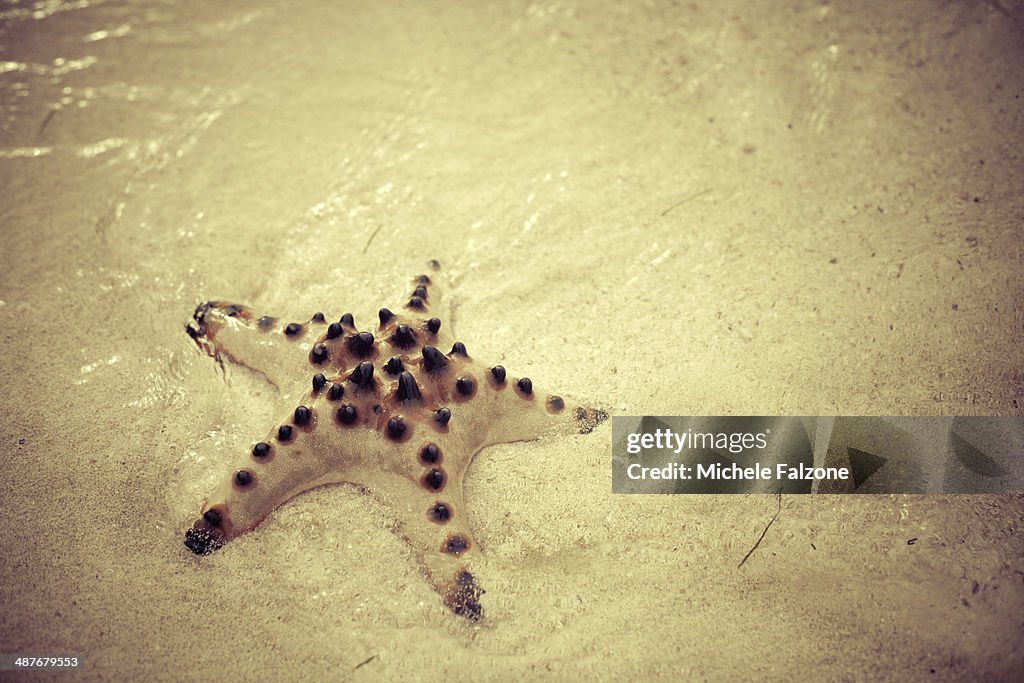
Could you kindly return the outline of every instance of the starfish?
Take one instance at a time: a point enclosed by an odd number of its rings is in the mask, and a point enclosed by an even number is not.
[[[429,262],[433,274],[414,277],[411,295],[400,314],[381,307],[375,332],[359,330],[349,312],[334,323],[318,312],[307,322],[282,322],[270,316],[258,317],[249,306],[216,301],[199,304],[186,330],[202,350],[221,362],[225,360],[262,372],[272,384],[306,397],[248,451],[240,454],[201,508],[201,515],[185,535],[185,546],[198,555],[209,554],[236,537],[255,528],[273,509],[300,493],[324,484],[351,483],[383,500],[399,518],[400,533],[415,550],[427,578],[452,611],[473,621],[481,618],[481,589],[468,568],[475,546],[463,502],[463,478],[476,453],[488,445],[534,439],[540,436],[590,432],[608,413],[585,407],[567,409],[564,398],[539,390],[528,377],[511,377],[502,366],[479,364],[432,312],[440,306],[439,263]]]

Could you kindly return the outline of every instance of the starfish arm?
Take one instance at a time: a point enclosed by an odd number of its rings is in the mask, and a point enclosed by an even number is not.
[[[418,479],[395,473],[378,491],[386,491],[385,501],[398,517],[398,532],[414,550],[427,579],[452,611],[471,620],[478,620],[482,615],[480,598],[484,591],[469,570],[469,563],[478,550],[469,525],[463,500],[461,471],[455,471],[450,479],[438,477],[434,479],[432,474],[443,470],[442,462],[424,465],[423,473]]]
[[[480,446],[519,441],[525,441],[547,436],[582,434],[590,433],[597,425],[607,419],[608,415],[604,410],[583,406],[536,386],[528,377],[508,377],[500,381],[495,377],[494,368],[481,367],[474,363],[477,369],[471,376],[481,377],[479,394],[474,397],[473,411],[487,416],[480,423],[479,440]]]
[[[330,442],[328,430],[321,430],[322,417],[314,408],[303,406],[292,412],[262,440],[234,459],[203,504],[200,515],[186,535],[185,545],[196,554],[205,555],[218,549],[228,541],[255,528],[274,509],[298,494],[324,484],[352,481],[349,465],[336,444]]]
[[[257,316],[250,306],[220,301],[209,301],[198,306],[193,315],[193,321],[185,326],[186,331],[202,350],[218,360],[225,359],[264,374],[276,387],[282,388],[306,367],[311,349],[311,339],[323,334],[329,325],[322,313],[317,313],[308,322],[287,322],[271,316]]]
[[[447,276],[437,261],[433,260],[427,263],[428,272],[413,277],[409,287],[409,296],[402,308],[406,313],[402,316],[405,322],[414,322],[416,327],[428,329],[431,335],[431,343],[441,347],[446,347],[454,342],[453,333],[450,326],[441,324],[441,320],[450,320],[451,307],[449,298],[444,291],[448,283]],[[382,327],[386,324],[382,316],[381,323]],[[407,319],[412,317],[413,321]]]

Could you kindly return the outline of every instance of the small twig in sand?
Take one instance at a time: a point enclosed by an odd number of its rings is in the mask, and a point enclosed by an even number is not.
[[[378,655],[373,655],[355,666],[352,670],[356,670],[369,663],[378,657],[376,656]]]
[[[739,564],[738,568],[743,566],[743,565],[756,549],[765,537],[768,530],[778,517],[781,512],[781,500],[782,492],[780,487],[778,494],[778,510],[766,526],[758,540],[747,553]]]
[[[382,228],[383,224],[379,224],[373,232],[369,237],[362,251],[362,254],[366,254],[369,247],[373,240]]]
[[[37,138],[41,137],[43,133],[55,115],[57,110],[55,109],[50,109],[42,121],[37,131],[36,136]]]
[[[660,217],[664,217],[669,213],[680,206],[701,196],[710,192],[713,188],[707,188],[705,189],[678,201],[661,212]]]

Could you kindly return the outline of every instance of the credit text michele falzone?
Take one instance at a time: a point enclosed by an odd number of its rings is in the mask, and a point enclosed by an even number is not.
[[[802,463],[791,465],[787,463],[776,463],[774,473],[771,467],[755,463],[751,466],[742,467],[736,463],[712,463],[689,465],[677,461],[658,467],[646,467],[639,463],[632,463],[626,468],[629,479],[761,480],[812,480],[816,479],[847,480],[851,477],[848,468],[814,468]],[[627,454],[636,455],[647,449],[672,450],[678,455],[684,448],[716,450],[737,453],[750,449],[763,449],[767,447],[767,433],[701,433],[690,430],[680,433],[665,429],[659,429],[652,433],[631,432],[627,438]]]

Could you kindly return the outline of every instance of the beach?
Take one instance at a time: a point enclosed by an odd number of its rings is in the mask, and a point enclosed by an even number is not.
[[[1024,398],[1024,157],[1024,8],[1018,3],[668,3],[563,2],[229,3],[82,0],[65,3],[6,2],[0,8],[0,483],[0,653],[82,657],[78,669],[0,672],[0,680],[776,680],[1011,681],[1024,673],[1022,495],[620,495],[611,492],[611,421],[585,433],[483,448],[465,474],[465,504],[476,545],[471,571],[485,590],[479,622],[454,615],[430,585],[393,509],[354,485],[325,486],[300,494],[215,554],[196,557],[182,542],[213,486],[295,403],[257,371],[209,357],[184,330],[199,303],[230,300],[285,321],[350,313],[368,328],[384,305],[400,310],[413,279],[434,258],[444,266],[445,321],[476,357],[613,416],[1021,415]]]

